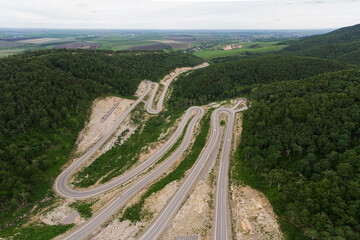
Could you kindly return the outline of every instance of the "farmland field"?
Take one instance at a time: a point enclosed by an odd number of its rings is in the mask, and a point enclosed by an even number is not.
[[[258,53],[273,52],[281,50],[287,46],[288,45],[277,45],[278,42],[247,42],[243,43],[237,43],[243,45],[243,47],[238,49],[226,50],[222,50],[222,48],[227,44],[219,44],[215,46],[211,49],[207,49],[193,52],[193,55],[200,57],[206,60],[209,60],[214,58],[241,55],[246,55]]]
[[[270,34],[266,32],[236,31],[202,30],[96,30],[43,30],[15,29],[17,30],[0,29],[0,57],[18,53],[43,49],[62,48],[104,49],[105,50],[162,50],[166,51],[179,50],[188,52],[205,59],[208,60],[220,57],[248,55],[256,53],[271,52],[281,50],[286,45],[276,45],[277,42],[296,38],[293,31],[291,37],[288,36],[286,31]],[[228,44],[240,44],[244,46],[240,49],[234,49],[225,51],[221,49]],[[299,36],[303,36],[305,32],[298,32]]]
[[[0,49],[0,57],[3,57],[19,53],[23,52],[25,49]]]

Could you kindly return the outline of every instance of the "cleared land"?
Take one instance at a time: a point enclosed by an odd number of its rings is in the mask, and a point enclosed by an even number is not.
[[[49,42],[59,40],[58,38],[34,38],[36,39],[31,39],[16,41],[22,43],[36,44],[40,44]]]

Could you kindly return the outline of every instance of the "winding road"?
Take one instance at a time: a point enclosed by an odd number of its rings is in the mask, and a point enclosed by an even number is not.
[[[157,104],[156,109],[151,108],[160,84],[147,81],[147,89],[122,115],[110,131],[85,154],[65,169],[57,178],[54,185],[55,191],[60,195],[67,198],[80,199],[85,199],[97,196],[124,184],[131,182],[131,184],[115,197],[91,218],[78,227],[65,234],[62,239],[70,239],[77,240],[85,238],[105,222],[113,215],[118,212],[120,208],[139,192],[157,179],[177,161],[188,147],[193,136],[193,131],[196,124],[204,113],[204,109],[200,107],[190,107],[185,114],[177,129],[166,143],[152,155],[143,162],[137,166],[111,181],[98,187],[86,190],[77,190],[71,189],[68,185],[68,181],[71,175],[94,153],[100,148],[115,131],[128,115],[149,93],[154,85],[149,101],[147,104],[147,111],[151,114],[158,114],[162,109],[165,96],[169,86],[172,80],[184,71],[182,71],[168,80]],[[247,109],[247,107],[236,110],[241,101],[240,101],[232,108],[221,108],[215,109],[211,117],[211,124],[212,128],[210,137],[199,158],[182,184],[172,197],[168,203],[139,238],[152,240],[158,238],[172,218],[177,212],[199,179],[209,163],[213,162],[218,154],[223,136],[223,128],[219,123],[219,115],[225,113],[228,117],[228,121],[223,144],[220,161],[221,161],[217,184],[217,191],[213,239],[226,239],[230,236],[229,232],[227,206],[228,163],[231,150],[231,143],[235,113]],[[184,130],[188,121],[189,123],[182,141],[179,147],[166,159],[149,172],[144,174],[149,169],[172,147],[179,138]],[[200,68],[198,66],[188,70]]]

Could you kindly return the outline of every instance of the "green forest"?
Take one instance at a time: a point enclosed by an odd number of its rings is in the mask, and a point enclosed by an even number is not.
[[[286,56],[276,55],[274,56],[265,56],[247,59],[243,59],[222,63],[214,64],[206,68],[198,70],[189,75],[181,77],[178,81],[174,82],[174,90],[169,105],[173,107],[177,107],[204,104],[213,101],[241,96],[250,92],[250,90],[261,84],[305,78],[326,72],[331,72],[351,68],[351,66],[343,63],[322,59],[294,56]]]
[[[109,94],[128,97],[132,96],[140,82],[145,79],[157,81],[177,67],[186,66],[193,66],[201,63],[202,59],[189,55],[176,52],[172,53],[156,52],[124,52],[98,51],[46,50],[8,57],[0,60],[0,191],[0,216],[3,220],[1,226],[6,223],[6,217],[16,209],[23,210],[46,195],[59,171],[60,167],[68,160],[69,155],[73,149],[78,132],[82,129],[89,112],[91,104],[95,98]]]
[[[178,113],[190,106],[201,105],[216,101],[245,97],[251,102],[251,107],[243,113],[243,129],[239,146],[231,161],[230,180],[240,184],[244,183],[264,193],[271,203],[277,215],[286,239],[360,239],[360,44],[360,24],[324,34],[287,42],[288,47],[275,53],[258,54],[241,59],[234,57],[211,62],[210,66],[182,75],[172,83],[172,93],[166,107],[168,111]],[[0,59],[0,219],[0,229],[5,225],[11,214],[27,210],[37,201],[48,195],[55,177],[59,174],[61,167],[68,161],[78,133],[83,127],[93,100],[100,96],[114,95],[131,98],[142,79],[157,81],[177,67],[198,65],[204,61],[200,58],[180,52],[136,51],[41,50]],[[115,162],[103,170],[111,173],[107,181],[129,167],[133,158],[146,143],[136,132],[127,144],[115,147],[96,161],[86,170],[78,174],[79,179],[89,173],[95,176],[77,184],[82,187],[91,185],[102,177],[103,172],[97,172],[98,167],[103,165],[102,158],[115,158],[120,152],[128,157],[125,163]],[[154,141],[161,132],[160,126],[169,116],[165,113],[148,120],[149,126],[144,127],[145,136]],[[191,162],[195,162],[196,156],[191,156]],[[140,207],[134,214],[140,216]],[[204,132],[201,139],[206,137]]]
[[[243,179],[246,174],[257,176],[257,181],[244,181],[261,190],[276,190],[278,197],[272,201],[274,208],[290,222],[304,229],[307,236],[318,239],[359,239],[360,215],[360,108],[360,70],[346,70],[338,72],[321,74],[307,79],[273,83],[263,85],[251,91],[250,96],[252,103],[251,110],[244,113],[243,129],[241,143],[239,147],[233,174],[236,179]]]
[[[290,54],[331,59],[347,63],[352,64],[360,65],[360,24],[357,25],[343,28],[331,32],[326,34],[314,36],[307,37],[287,47],[282,52],[286,54]]]

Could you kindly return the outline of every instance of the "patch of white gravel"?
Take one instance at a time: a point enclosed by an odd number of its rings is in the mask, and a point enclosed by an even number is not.
[[[135,223],[132,223],[128,220],[127,220],[120,222],[117,218],[104,228],[100,230],[100,231],[96,236],[92,237],[92,239],[97,240],[117,240],[121,239],[131,240],[135,239],[134,236],[139,230],[142,226],[143,225],[139,222]]]
[[[199,182],[190,196],[181,208],[169,225],[167,229],[164,233],[160,239],[162,240],[173,239],[178,236],[193,235],[197,235],[199,240],[204,239],[208,239],[210,238],[212,218],[211,198],[212,189],[207,179]]]
[[[79,225],[86,221],[82,218],[81,218],[77,211],[72,208],[69,205],[74,201],[68,200],[66,201],[65,201],[60,205],[49,211],[40,216],[40,220],[44,223],[48,225],[68,224],[72,224],[73,223],[77,225]]]
[[[179,185],[178,181],[173,181],[165,186],[163,189],[158,192],[153,194],[145,200],[144,208],[145,212],[149,212],[151,215],[154,214],[158,214],[163,208],[167,203],[168,201],[173,195],[177,189],[178,189]]]
[[[265,196],[260,192],[255,190],[248,186],[243,186],[231,185],[231,190],[232,195],[231,200],[232,204],[232,216],[236,239],[243,239],[256,240],[260,239],[264,240],[279,239],[285,239],[282,233],[276,216],[271,205]]]
[[[86,152],[92,146],[96,144],[105,134],[109,132],[123,112],[130,107],[134,100],[125,99],[117,97],[107,97],[105,98],[99,98],[94,101],[91,114],[89,121],[81,132],[80,132],[76,142],[77,148],[75,154],[80,154]],[[107,114],[112,107],[119,102],[119,106],[110,114],[104,122],[102,122],[102,117]],[[111,148],[113,144],[108,146]],[[114,142],[117,140],[115,138]]]

